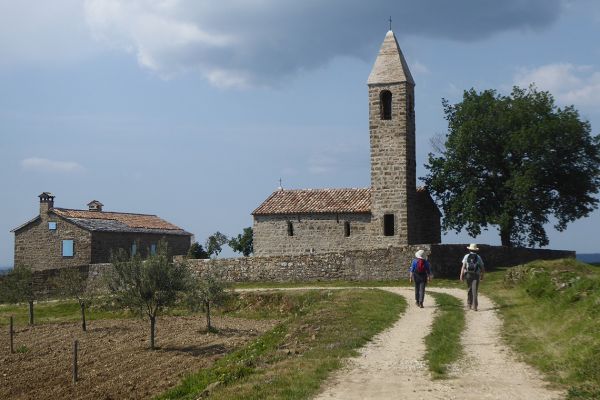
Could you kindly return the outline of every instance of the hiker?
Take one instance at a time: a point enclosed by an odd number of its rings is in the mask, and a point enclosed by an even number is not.
[[[423,308],[423,304],[425,292],[426,283],[431,280],[431,270],[430,265],[425,256],[425,251],[421,249],[414,254],[416,258],[412,261],[409,272],[409,280],[415,283],[415,295],[416,305],[421,308]]]
[[[463,257],[460,275],[460,281],[464,281],[466,279],[468,290],[467,302],[468,308],[477,311],[478,307],[478,289],[480,281],[483,280],[485,270],[483,261],[477,252],[479,249],[476,244],[472,243],[466,248],[470,252]]]

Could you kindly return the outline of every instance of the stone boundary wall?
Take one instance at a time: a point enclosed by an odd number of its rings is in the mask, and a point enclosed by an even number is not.
[[[243,282],[305,282],[342,280],[349,281],[367,281],[407,279],[409,265],[417,250],[424,249],[428,252],[433,271],[434,277],[456,279],[459,275],[462,257],[467,253],[467,244],[451,244],[447,245],[413,245],[383,249],[349,251],[341,253],[327,253],[308,255],[257,257],[247,257],[207,260],[187,260],[199,274],[210,272],[219,279],[228,283]],[[479,245],[481,255],[488,270],[516,265],[539,259],[575,258],[575,251],[517,248],[497,246]],[[111,267],[111,263],[85,265],[77,267],[81,272],[88,275],[88,289],[102,292],[107,290],[104,275]],[[50,283],[51,279],[58,274],[59,268],[34,272],[34,285],[41,298],[54,295],[54,291]]]
[[[408,277],[408,267],[417,249],[424,249],[428,252],[433,271],[434,277],[447,278],[458,278],[462,259],[467,252],[467,244],[458,244],[454,245],[413,245],[383,249],[351,251],[340,253],[331,253],[308,255],[262,257],[250,257],[209,260],[189,260],[194,269],[201,273],[210,272],[225,282],[259,282],[263,281],[278,282],[325,281],[338,280],[359,281],[404,279]],[[498,246],[480,245],[480,253],[488,270],[516,265],[539,259],[575,258],[575,251],[517,248]]]

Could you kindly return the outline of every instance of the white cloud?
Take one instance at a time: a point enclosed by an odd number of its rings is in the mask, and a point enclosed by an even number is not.
[[[519,86],[526,87],[533,83],[540,89],[548,91],[554,95],[558,102],[565,104],[574,104],[578,106],[596,106],[600,105],[600,71],[596,70],[590,66],[575,65],[568,63],[558,63],[541,66],[536,68],[521,68],[514,78],[514,83]]]
[[[66,173],[71,173],[82,172],[85,170],[83,166],[77,162],[67,161],[60,161],[47,159],[45,158],[32,157],[21,160],[21,165],[24,170],[39,172]]]

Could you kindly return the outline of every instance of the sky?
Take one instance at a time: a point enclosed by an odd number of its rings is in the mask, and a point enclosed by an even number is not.
[[[464,89],[510,91],[513,85],[525,87],[532,83],[553,94],[559,106],[574,105],[591,124],[593,135],[600,133],[600,2],[589,0],[422,0],[330,0],[326,1],[252,0],[52,0],[0,0],[0,188],[0,266],[12,266],[15,228],[40,213],[37,195],[46,190],[54,194],[56,207],[84,209],[90,200],[102,201],[105,210],[155,214],[193,233],[200,243],[216,231],[235,236],[252,223],[251,212],[278,187],[280,178],[284,188],[337,188],[370,186],[367,78],[392,19],[392,26],[416,82],[417,176],[425,176],[427,154],[433,150],[430,139],[447,131],[441,100],[460,101]],[[548,224],[549,248],[568,249],[583,253],[600,252],[600,210],[558,232]],[[446,232],[442,243],[500,243],[498,232],[492,227],[475,239],[464,233]]]

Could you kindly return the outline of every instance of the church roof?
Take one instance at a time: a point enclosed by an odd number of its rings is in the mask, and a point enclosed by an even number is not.
[[[402,82],[407,82],[414,85],[414,81],[411,74],[406,61],[396,39],[392,30],[388,31],[382,44],[378,55],[368,79],[367,84],[388,84]]]
[[[281,189],[274,192],[251,214],[255,215],[291,214],[324,213],[369,213],[371,210],[371,189],[367,188],[352,188],[350,189],[319,189],[285,190]]]

